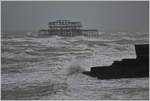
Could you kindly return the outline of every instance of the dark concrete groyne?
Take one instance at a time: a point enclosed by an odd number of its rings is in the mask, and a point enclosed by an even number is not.
[[[141,45],[135,45],[136,57],[135,59],[122,59],[122,61],[114,61],[114,62],[111,66],[95,67],[91,67],[91,71],[86,71],[82,73],[90,76],[95,77],[96,77],[100,79],[111,79],[128,78],[145,77],[149,77],[149,44],[143,44]]]

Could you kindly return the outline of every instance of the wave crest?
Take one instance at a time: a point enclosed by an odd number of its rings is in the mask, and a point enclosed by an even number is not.
[[[77,65],[73,64],[75,65],[70,65],[67,69],[67,75],[71,75],[83,72],[84,70],[80,65],[76,64]]]

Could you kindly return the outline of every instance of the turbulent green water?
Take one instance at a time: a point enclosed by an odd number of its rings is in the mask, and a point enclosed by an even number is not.
[[[117,99],[148,99],[149,92],[148,83],[148,78],[117,79],[109,80],[100,80],[82,74],[81,72],[86,70],[90,70],[90,67],[94,66],[98,66],[109,65],[115,60],[120,60],[123,58],[135,58],[134,44],[139,44],[148,43],[148,33],[133,33],[120,32],[116,33],[100,33],[99,37],[83,37],[85,36],[67,37],[53,36],[46,38],[39,38],[29,37],[24,34],[2,34],[1,44],[1,48],[2,52],[1,57],[2,64],[1,71],[1,81],[2,99],[10,99],[8,100],[23,99],[29,100],[33,99],[62,100],[64,99],[69,100],[86,100]]]

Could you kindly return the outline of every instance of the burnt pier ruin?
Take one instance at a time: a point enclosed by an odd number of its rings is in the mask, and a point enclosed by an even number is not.
[[[65,36],[72,36],[83,35],[87,36],[94,35],[98,35],[98,30],[96,29],[82,29],[82,25],[81,22],[73,22],[69,20],[55,20],[57,21],[49,22],[48,25],[48,29],[43,29],[39,30],[39,35],[37,36],[50,36],[54,35]]]

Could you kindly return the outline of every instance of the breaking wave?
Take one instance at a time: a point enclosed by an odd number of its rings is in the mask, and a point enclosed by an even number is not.
[[[79,65],[71,64],[73,65],[70,65],[67,69],[67,75],[72,75],[77,73],[81,73],[85,70]]]
[[[135,53],[133,44],[140,43],[148,43],[148,34],[144,33],[143,34],[139,33],[128,33],[124,32],[112,33],[101,32],[97,37],[93,37],[79,36],[69,37],[53,36],[45,38],[26,36],[23,34],[20,35],[16,34],[7,34],[2,37],[2,73],[1,77],[2,89],[2,99],[27,99],[25,100],[34,99],[53,99],[51,100],[58,99],[106,99],[108,96],[113,98],[119,94],[116,92],[121,92],[119,99],[123,97],[131,97],[129,96],[124,96],[124,89],[115,86],[118,85],[126,85],[130,84],[134,88],[142,87],[140,91],[138,88],[138,92],[131,90],[136,93],[142,91],[145,95],[146,90],[142,89],[143,85],[147,85],[148,84],[145,79],[135,80],[123,80],[122,82],[113,80],[111,81],[97,81],[97,79],[91,78],[82,74],[81,72],[84,71],[90,70],[90,67],[97,66],[111,65],[114,60],[119,60],[123,58],[135,58]],[[136,82],[138,82],[142,80],[142,84],[136,85]],[[129,92],[129,95],[132,95],[132,92]],[[141,94],[140,98],[144,97]],[[82,93],[86,91],[88,93]],[[112,94],[114,96],[109,96]],[[144,86],[145,88],[148,86]]]

